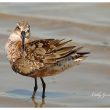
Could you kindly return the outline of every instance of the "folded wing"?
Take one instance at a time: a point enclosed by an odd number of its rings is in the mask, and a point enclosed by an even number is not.
[[[88,52],[81,52],[79,51],[83,48],[81,47],[77,47],[73,45],[70,45],[71,40],[67,41],[63,40],[51,39],[44,39],[42,40],[36,40],[29,43],[25,45],[25,51],[21,58],[18,59],[15,63],[13,67],[14,70],[16,70],[16,72],[21,73],[23,75],[30,76],[34,77],[34,76],[38,77],[43,76],[48,76],[56,74],[63,71],[68,68],[72,66],[77,63],[77,64],[86,57],[85,55],[90,53]]]

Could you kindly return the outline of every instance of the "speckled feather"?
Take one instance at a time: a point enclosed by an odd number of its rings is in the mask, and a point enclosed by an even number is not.
[[[7,56],[14,71],[21,74],[25,76],[36,77],[40,77],[51,76],[60,73],[65,70],[75,65],[81,63],[79,62],[86,58],[85,54],[89,54],[89,52],[78,52],[83,48],[81,47],[77,47],[73,45],[73,43],[71,43],[72,45],[70,45],[70,43],[72,40],[65,41],[64,39],[60,40],[56,39],[43,39],[31,41],[30,38],[30,26],[27,21],[23,21],[19,22],[14,30],[9,37],[8,41],[5,47],[7,54]],[[24,48],[22,48],[22,36],[21,34],[24,30],[25,36]]]
[[[80,60],[82,60],[86,57],[84,55],[88,53],[80,54],[82,53],[76,53],[83,47],[79,48],[78,48],[74,46],[69,46],[65,45],[70,41],[66,41],[51,39],[45,39],[41,40],[36,40],[32,42],[25,44],[25,50],[22,54],[22,51],[20,56],[12,65],[13,70],[23,75],[34,77],[42,77],[49,76],[57,74],[74,65],[79,64]],[[75,59],[80,59],[79,61]]]

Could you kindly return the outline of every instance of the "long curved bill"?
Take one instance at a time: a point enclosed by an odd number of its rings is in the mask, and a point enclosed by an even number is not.
[[[25,51],[25,31],[23,31],[21,32],[22,42],[22,50]]]

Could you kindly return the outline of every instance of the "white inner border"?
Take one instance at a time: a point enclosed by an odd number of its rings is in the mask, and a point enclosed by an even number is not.
[[[69,2],[110,2],[110,0],[52,0],[54,1],[50,0],[0,0],[0,4],[2,2],[6,3],[4,2],[29,2],[27,3],[31,2],[29,3],[34,2],[66,2],[64,3]],[[3,109],[5,110],[19,110],[17,109],[24,110],[36,110],[36,108],[5,108]],[[91,110],[95,109],[96,110],[96,109],[97,108],[74,108],[74,110]],[[57,109],[56,108],[41,108],[42,110],[48,110],[48,109],[52,110],[56,110]],[[63,110],[73,110],[73,108],[57,108],[58,109]],[[97,109],[98,110],[105,110],[105,108],[98,108]],[[4,108],[1,108],[0,109],[0,110],[2,109]],[[108,108],[106,108],[106,109],[110,109]],[[39,108],[39,109],[40,109],[40,108]]]
[[[0,2],[110,2],[110,0],[0,0]]]

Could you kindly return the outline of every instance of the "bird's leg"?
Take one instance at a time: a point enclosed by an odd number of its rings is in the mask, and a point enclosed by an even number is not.
[[[35,78],[35,84],[33,93],[32,98],[35,98],[35,95],[38,87],[37,84],[37,78]]]
[[[46,85],[42,77],[40,77],[42,84],[43,90],[42,95],[42,99],[46,98],[45,97],[45,91]]]

